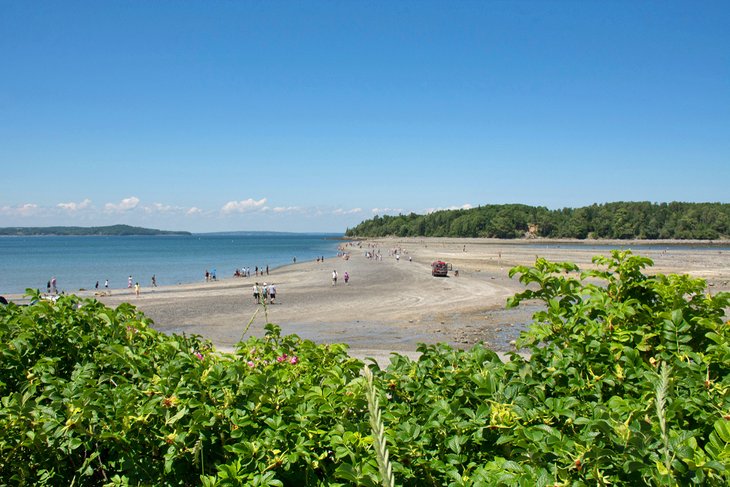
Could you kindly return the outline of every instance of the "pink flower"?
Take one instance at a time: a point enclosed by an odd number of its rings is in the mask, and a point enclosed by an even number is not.
[[[293,366],[294,365],[298,363],[298,357],[296,356],[292,356],[290,360],[290,362]]]
[[[285,360],[285,356],[280,356],[278,357],[277,358],[277,362],[281,363],[282,362]]]
[[[253,361],[248,361],[247,364],[250,367],[254,367],[255,365]]]
[[[194,354],[198,359],[203,360],[204,358],[202,354],[200,352],[196,351]]]

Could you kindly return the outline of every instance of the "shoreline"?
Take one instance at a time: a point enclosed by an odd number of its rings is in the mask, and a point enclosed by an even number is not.
[[[552,261],[571,261],[583,269],[592,267],[591,258],[597,254],[607,255],[609,251],[585,246],[558,247],[572,241],[386,237],[375,239],[343,239],[340,247],[350,258],[330,257],[321,262],[306,260],[271,268],[269,275],[249,278],[226,277],[216,281],[169,285],[152,288],[144,285],[138,298],[133,289],[123,288],[110,289],[111,296],[95,296],[96,289],[75,293],[81,297],[94,297],[110,307],[128,301],[153,320],[155,328],[166,333],[196,334],[208,339],[220,350],[231,350],[251,321],[247,335],[263,335],[266,322],[277,323],[285,334],[295,334],[318,343],[346,343],[352,356],[362,358],[377,351],[381,360],[386,360],[390,352],[415,354],[419,344],[447,343],[458,348],[469,348],[479,341],[495,351],[514,351],[512,343],[537,309],[534,304],[506,310],[506,299],[525,288],[519,281],[508,277],[509,269],[517,265],[533,265],[537,255]],[[730,291],[730,253],[707,245],[700,248],[687,247],[685,242],[679,241],[680,246],[667,249],[637,248],[633,253],[652,258],[655,266],[645,269],[646,273],[679,273],[707,279],[709,292]],[[251,289],[255,281],[277,284],[277,303],[263,307],[254,303]],[[435,260],[448,261],[459,276],[452,272],[445,278],[431,276],[430,263]],[[341,276],[347,271],[352,278],[347,286],[341,280],[333,287],[331,276],[333,269]],[[366,251],[379,252],[380,259],[366,259]],[[622,249],[638,243],[619,240]],[[523,244],[556,244],[541,248]]]
[[[348,237],[347,236],[337,237],[337,239],[348,241],[366,241],[389,240],[405,239],[412,240],[438,240],[461,241],[469,240],[478,241],[486,243],[505,243],[514,242],[521,243],[544,242],[558,242],[599,243],[606,243],[610,244],[623,242],[658,243],[702,243],[730,245],[730,238],[724,239],[714,239],[710,240],[702,239],[598,239],[594,238],[592,239],[539,237],[521,238],[470,237],[442,237],[408,236],[402,237],[393,235],[378,237],[362,237],[358,236]]]
[[[126,289],[128,277],[133,276],[133,281],[145,286],[151,285],[151,276],[156,275],[158,285],[173,285],[203,282],[205,270],[217,270],[218,278],[232,276],[237,268],[250,267],[252,274],[255,267],[275,267],[291,263],[294,256],[300,259],[311,259],[323,255],[329,257],[336,255],[339,242],[332,240],[328,241],[318,234],[298,234],[273,236],[256,235],[169,236],[103,237],[92,236],[76,237],[49,237],[43,240],[24,237],[0,240],[2,251],[6,258],[0,278],[0,294],[24,294],[27,288],[44,292],[51,277],[57,277],[59,292],[78,293],[80,289],[87,291],[104,290],[103,284],[107,279],[111,290]]]
[[[477,237],[397,237],[393,236],[379,237],[352,237],[338,236],[323,238],[327,240],[340,241],[345,244],[350,242],[387,241],[429,241],[458,244],[471,244],[508,246],[573,245],[589,248],[594,247],[626,248],[635,245],[643,248],[665,246],[676,249],[686,248],[709,249],[719,247],[730,252],[730,239],[700,240],[658,239],[654,240],[642,239],[620,240],[616,239],[604,239],[534,238],[505,239]],[[88,293],[115,292],[123,292],[130,290],[126,287],[112,287],[105,289],[100,287],[99,289],[80,288],[76,290],[63,290],[68,294],[82,295],[88,297]],[[205,280],[195,280],[187,282],[181,282],[159,286],[158,289],[167,288],[174,288],[197,284],[204,284]],[[303,260],[295,263],[290,262],[270,267],[270,271],[281,270],[309,261]],[[2,295],[14,301],[23,301],[24,293],[6,293]],[[239,278],[231,276],[216,279],[220,281]],[[96,236],[98,235],[71,235],[75,237]],[[15,235],[0,235],[0,237],[18,237]],[[40,236],[58,236],[56,235],[28,235],[33,237]],[[337,258],[336,254],[327,257],[331,259]],[[150,289],[150,285],[145,285],[145,289]],[[316,258],[312,258],[311,262],[316,262]],[[167,235],[153,235],[163,237]]]

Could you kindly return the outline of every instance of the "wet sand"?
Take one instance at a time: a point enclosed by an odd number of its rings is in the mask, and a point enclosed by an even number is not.
[[[250,335],[263,335],[265,323],[277,323],[285,334],[293,333],[319,343],[347,343],[353,356],[381,355],[390,351],[414,352],[420,343],[447,343],[464,349],[480,341],[496,351],[507,351],[538,307],[529,304],[515,309],[504,309],[507,298],[524,289],[517,279],[508,278],[509,269],[516,265],[532,265],[538,255],[550,260],[576,262],[583,270],[592,267],[591,260],[597,250],[569,241],[560,242],[510,241],[486,239],[384,238],[342,244],[347,257],[333,257],[321,262],[303,262],[273,270],[266,277],[236,278],[151,289],[143,287],[141,296],[135,296],[132,290],[119,290],[99,300],[112,307],[124,301],[133,303],[155,322],[155,327],[164,332],[203,335],[221,349],[232,349],[238,341]],[[636,241],[633,252],[655,260],[650,273],[685,273],[706,279],[711,292],[730,290],[730,252],[675,247],[669,244],[663,250],[649,250]],[[276,283],[277,303],[263,307],[253,302],[252,285],[256,282]],[[438,259],[449,262],[453,268],[448,277],[432,277],[430,263]],[[331,276],[334,269],[339,273],[338,285],[333,286]],[[379,253],[380,259],[365,258],[366,251]],[[351,275],[349,285],[342,281],[345,270]],[[615,244],[625,246],[633,244],[622,241]],[[605,245],[609,242],[591,242],[595,245]]]
[[[512,241],[485,239],[411,238],[385,238],[343,243],[343,249],[350,257],[331,257],[322,262],[303,262],[272,270],[267,277],[227,278],[217,281],[154,288],[144,287],[139,298],[129,289],[113,290],[111,296],[98,296],[99,300],[112,307],[126,301],[134,304],[155,322],[155,328],[167,333],[198,334],[212,341],[218,349],[231,350],[239,340],[250,335],[263,335],[265,323],[277,323],[285,334],[293,333],[319,343],[347,343],[352,356],[384,358],[393,350],[413,356],[419,343],[447,343],[465,349],[480,341],[496,351],[514,350],[512,344],[538,307],[534,304],[508,310],[505,306],[507,298],[524,289],[517,279],[508,278],[509,269],[516,265],[533,265],[537,255],[556,261],[571,261],[586,269],[592,267],[591,258],[599,252],[588,246],[612,244],[604,241],[583,244],[571,241]],[[644,248],[640,242],[615,242],[655,261],[648,273],[685,273],[708,280],[709,292],[730,291],[730,252],[703,247],[697,249],[673,246],[669,243],[661,250]],[[275,283],[277,290],[276,305],[258,306],[252,297],[252,285],[257,282]],[[430,263],[438,259],[451,263],[453,268],[448,277],[431,277]],[[366,259],[365,251],[378,252],[382,259]],[[334,287],[331,280],[332,270],[337,270],[340,278]],[[351,276],[347,286],[342,280],[346,270]],[[397,260],[393,253],[397,248],[400,256]]]

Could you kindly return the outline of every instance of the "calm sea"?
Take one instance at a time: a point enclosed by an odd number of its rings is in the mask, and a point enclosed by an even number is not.
[[[254,268],[277,267],[297,261],[313,260],[320,256],[329,257],[336,255],[340,234],[253,234],[201,234],[189,236],[129,236],[121,237],[75,236],[0,237],[0,294],[23,293],[27,287],[45,291],[48,280],[55,276],[59,291],[73,292],[82,288],[93,289],[98,280],[100,289],[108,278],[110,288],[127,287],[128,275],[143,286],[149,286],[154,274],[159,286],[202,281],[206,270],[215,271],[218,278],[231,277],[237,268],[250,267],[253,275]]]

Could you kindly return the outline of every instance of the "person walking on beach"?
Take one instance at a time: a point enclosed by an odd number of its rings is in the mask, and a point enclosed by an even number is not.
[[[337,282],[338,275],[336,270],[333,270],[332,275],[332,286],[335,286]]]
[[[253,295],[254,301],[257,305],[260,301],[259,300],[259,289],[258,282],[256,282],[253,286]]]
[[[132,289],[132,285],[133,279],[131,275],[129,275],[128,280],[128,288]]]
[[[276,292],[276,288],[273,282],[269,286],[268,293],[269,297],[269,301],[271,305],[275,304]]]
[[[343,276],[344,281],[346,285],[348,284],[349,280],[349,274],[346,270]]]
[[[136,282],[134,287],[135,291],[135,295],[138,296],[140,295],[140,286],[138,282]]]
[[[99,281],[96,281],[95,288],[96,289],[100,288],[99,287]]]
[[[107,278],[105,281],[105,282],[104,286],[107,290],[109,286],[109,282]]]
[[[152,287],[157,287],[156,277],[157,276],[153,274],[152,279],[151,277]]]

